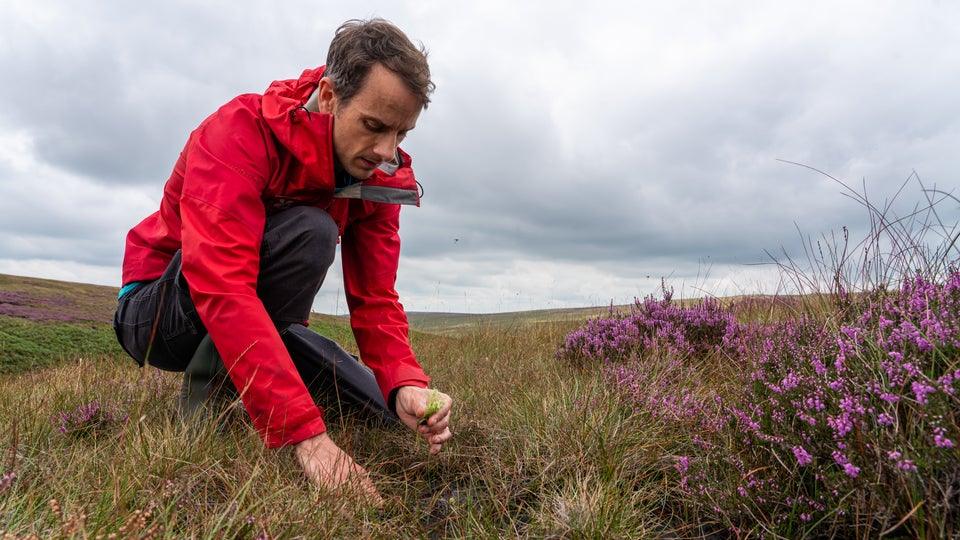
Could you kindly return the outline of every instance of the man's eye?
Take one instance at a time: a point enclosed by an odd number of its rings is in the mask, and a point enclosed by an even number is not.
[[[373,132],[377,132],[382,131],[383,127],[381,124],[374,122],[368,121],[364,123],[365,128]]]

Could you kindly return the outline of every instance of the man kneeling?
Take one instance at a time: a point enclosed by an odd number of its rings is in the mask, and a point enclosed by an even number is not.
[[[263,94],[243,94],[223,105],[192,132],[164,187],[160,209],[128,232],[123,267],[123,284],[114,323],[120,345],[139,363],[171,371],[185,371],[208,334],[257,431],[271,448],[295,444],[298,461],[313,482],[333,488],[351,480],[379,500],[367,474],[329,438],[320,412],[280,335],[292,325],[306,324],[313,301],[332,262],[339,239],[350,320],[363,363],[371,369],[384,404],[406,425],[422,434],[434,454],[450,439],[450,397],[440,393],[441,408],[421,426],[431,389],[408,341],[408,322],[395,290],[400,244],[398,232],[400,205],[420,205],[410,157],[398,145],[414,126],[433,89],[425,52],[415,47],[401,31],[386,21],[378,19],[343,23],[331,43],[325,66],[304,71],[298,79],[274,81]]]

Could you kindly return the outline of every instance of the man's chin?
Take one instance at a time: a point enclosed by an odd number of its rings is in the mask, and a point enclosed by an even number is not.
[[[365,180],[369,178],[373,173],[375,169],[367,169],[353,166],[353,167],[346,168],[347,172],[354,178],[361,180]]]

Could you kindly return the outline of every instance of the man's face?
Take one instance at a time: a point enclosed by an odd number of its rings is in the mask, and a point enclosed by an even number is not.
[[[319,107],[320,111],[334,114],[333,145],[335,154],[342,167],[352,176],[359,179],[367,179],[380,164],[394,159],[397,147],[408,132],[414,128],[422,107],[415,95],[396,74],[379,64],[373,64],[360,90],[345,104],[340,102],[329,79],[323,78],[320,83]]]

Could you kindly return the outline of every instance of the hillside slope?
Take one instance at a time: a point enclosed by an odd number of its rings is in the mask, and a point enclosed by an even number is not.
[[[0,274],[0,373],[12,373],[55,364],[65,360],[103,356],[120,358],[124,354],[117,343],[110,323],[116,304],[117,288]]]
[[[112,319],[116,306],[118,288],[44,279],[0,274],[0,373],[13,373],[51,365],[67,360],[95,357],[111,357],[128,359],[117,343],[112,326]],[[314,313],[310,316],[310,328],[336,341],[349,351],[357,352],[348,318]],[[415,329],[411,331],[411,339],[416,344],[423,334]]]

